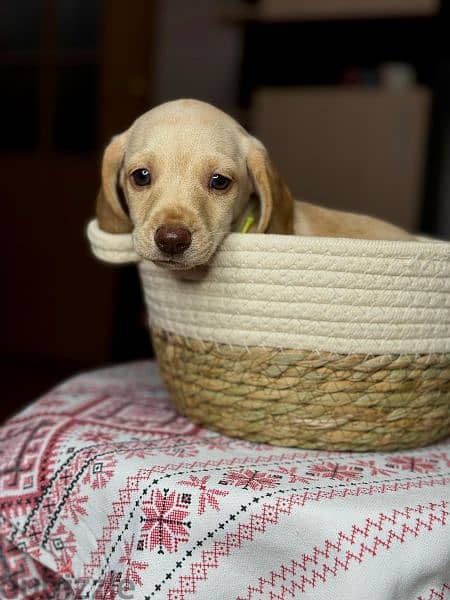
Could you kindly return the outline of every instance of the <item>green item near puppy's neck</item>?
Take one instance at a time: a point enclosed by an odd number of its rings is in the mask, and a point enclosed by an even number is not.
[[[255,217],[253,215],[249,215],[246,219],[242,228],[241,231],[242,234],[248,233],[255,221]]]

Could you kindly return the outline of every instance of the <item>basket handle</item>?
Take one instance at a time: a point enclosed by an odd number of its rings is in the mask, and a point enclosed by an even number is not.
[[[97,219],[93,219],[88,224],[86,233],[93,253],[96,257],[106,262],[115,264],[138,263],[142,258],[135,252],[133,243],[132,234],[109,233],[100,229]]]

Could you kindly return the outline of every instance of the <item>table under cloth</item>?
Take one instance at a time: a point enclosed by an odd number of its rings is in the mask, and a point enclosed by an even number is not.
[[[342,453],[279,448],[224,437],[198,427],[176,413],[161,383],[155,363],[145,361],[79,375],[52,390],[0,427],[0,599],[48,599],[61,598],[207,600],[246,600],[306,598],[376,600],[437,599],[450,598],[450,442],[411,451],[380,453]]]

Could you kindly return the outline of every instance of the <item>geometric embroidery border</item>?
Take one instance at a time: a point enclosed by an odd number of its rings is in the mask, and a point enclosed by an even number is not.
[[[334,542],[327,539],[320,548],[316,543],[311,554],[302,554],[300,558],[292,559],[288,565],[281,565],[278,571],[271,571],[269,578],[260,576],[256,586],[249,585],[246,594],[237,596],[236,600],[252,600],[273,595],[269,590],[280,584],[281,589],[276,597],[282,600],[295,597],[296,592],[304,593],[307,587],[315,588],[318,583],[325,583],[330,576],[336,577],[339,571],[347,571],[351,563],[361,564],[365,559],[376,556],[379,549],[389,550],[395,542],[403,544],[407,536],[417,537],[420,532],[433,530],[433,525],[439,524],[444,527],[447,523],[448,512],[446,508],[449,503],[443,500],[439,503],[420,504],[413,507],[407,506],[400,510],[396,508],[389,514],[379,513],[378,518],[366,518],[363,526],[353,525],[347,534],[340,531]],[[383,525],[398,525],[399,531],[391,528],[386,531]],[[406,524],[418,514],[423,518],[416,518],[414,523]]]
[[[433,587],[429,589],[428,595],[426,598],[422,595],[418,596],[416,600],[450,600],[450,581],[446,583],[443,583],[440,591],[438,591]]]
[[[382,480],[376,483],[353,482],[337,483],[333,485],[311,486],[303,486],[302,490],[318,490],[319,495],[324,490],[328,490],[323,494],[330,499],[334,497],[345,497],[349,495],[355,495],[372,494],[372,488],[381,487],[379,493],[401,489],[420,488],[424,486],[446,483],[450,483],[450,478],[443,476],[439,479],[433,480],[433,474],[420,476]],[[114,528],[109,525],[104,528],[104,535],[98,542],[97,550],[91,553],[91,562],[85,566],[84,577],[92,577],[95,563],[99,566],[100,557],[104,559],[98,578],[92,581],[91,590],[102,580],[107,571],[111,557],[120,544],[114,543],[110,551],[106,554],[106,545],[111,542]],[[219,471],[224,467],[214,467],[216,468],[194,470],[166,474],[159,478],[153,480],[148,487],[144,488],[128,514],[128,519],[123,524],[117,539],[121,539],[133,518],[136,510],[151,487],[159,484],[161,480],[176,476],[184,476],[188,474],[199,472]],[[255,497],[228,518],[233,520],[253,504],[259,502],[262,498],[271,497],[277,493],[281,494],[300,491],[298,486],[282,490],[280,489]],[[220,531],[228,521],[219,524],[216,529],[208,533],[203,539],[196,542],[196,546],[199,547],[216,533]],[[186,554],[170,572],[165,574],[165,579],[161,582],[161,586],[168,581],[186,559]],[[115,524],[125,513],[123,505],[121,509],[122,514],[117,512],[119,502],[115,502],[116,507],[111,517]],[[139,473],[135,476],[129,477],[127,486],[120,491],[120,495],[130,489],[130,481],[140,481],[144,479]],[[159,589],[155,589],[147,598],[153,597]],[[360,493],[353,491],[356,486]],[[128,503],[131,497],[128,492]],[[136,484],[133,491],[137,491]],[[106,531],[110,534],[105,537]],[[195,548],[193,547],[191,555]]]
[[[392,479],[368,484],[357,482],[340,483],[335,485],[311,486],[303,488],[304,492],[301,496],[306,501],[318,501],[324,499],[343,498],[350,496],[368,495],[439,485],[446,485],[450,482],[450,478],[443,477],[432,479],[430,475],[425,475],[421,477]],[[230,521],[234,521],[239,515],[247,511],[253,504],[257,504],[265,498],[270,498],[278,494],[294,493],[299,491],[298,486],[282,490],[280,489],[253,497],[250,501],[218,525],[215,529],[208,532],[203,539],[197,541],[177,562],[176,566],[169,572],[165,576],[150,594],[144,597],[148,599],[153,598],[172,577],[175,573],[192,554],[194,550],[200,548],[204,543],[222,530]],[[111,537],[107,535],[108,539],[102,538],[102,545],[91,556],[103,556],[104,560],[98,578],[92,581],[92,590],[106,574],[111,557],[118,545],[114,543],[110,551],[106,554],[106,543],[111,541]],[[122,525],[119,537],[123,536],[125,530],[134,517],[135,511],[139,506],[150,488],[158,484],[160,480],[175,475],[183,475],[187,473],[181,473],[168,474],[158,479],[153,480],[150,485],[143,489],[138,499],[133,502],[133,506],[128,514],[127,520]],[[114,521],[117,522],[126,513],[123,506],[121,515],[114,511]],[[90,572],[85,572],[85,576],[89,576]],[[197,472],[205,472],[205,468]],[[310,489],[317,490],[314,494]],[[91,559],[90,565],[94,566]]]

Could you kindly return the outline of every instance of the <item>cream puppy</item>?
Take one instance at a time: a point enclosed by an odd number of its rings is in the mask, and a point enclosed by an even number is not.
[[[295,200],[273,166],[263,145],[243,129],[234,119],[211,105],[195,100],[177,100],[160,105],[138,118],[127,131],[114,137],[104,152],[102,164],[102,184],[97,201],[97,217],[100,228],[111,233],[132,232],[136,251],[145,258],[172,269],[189,269],[208,262],[227,233],[250,227],[251,232],[393,240],[412,239],[407,232],[388,223],[367,216],[331,210]]]

